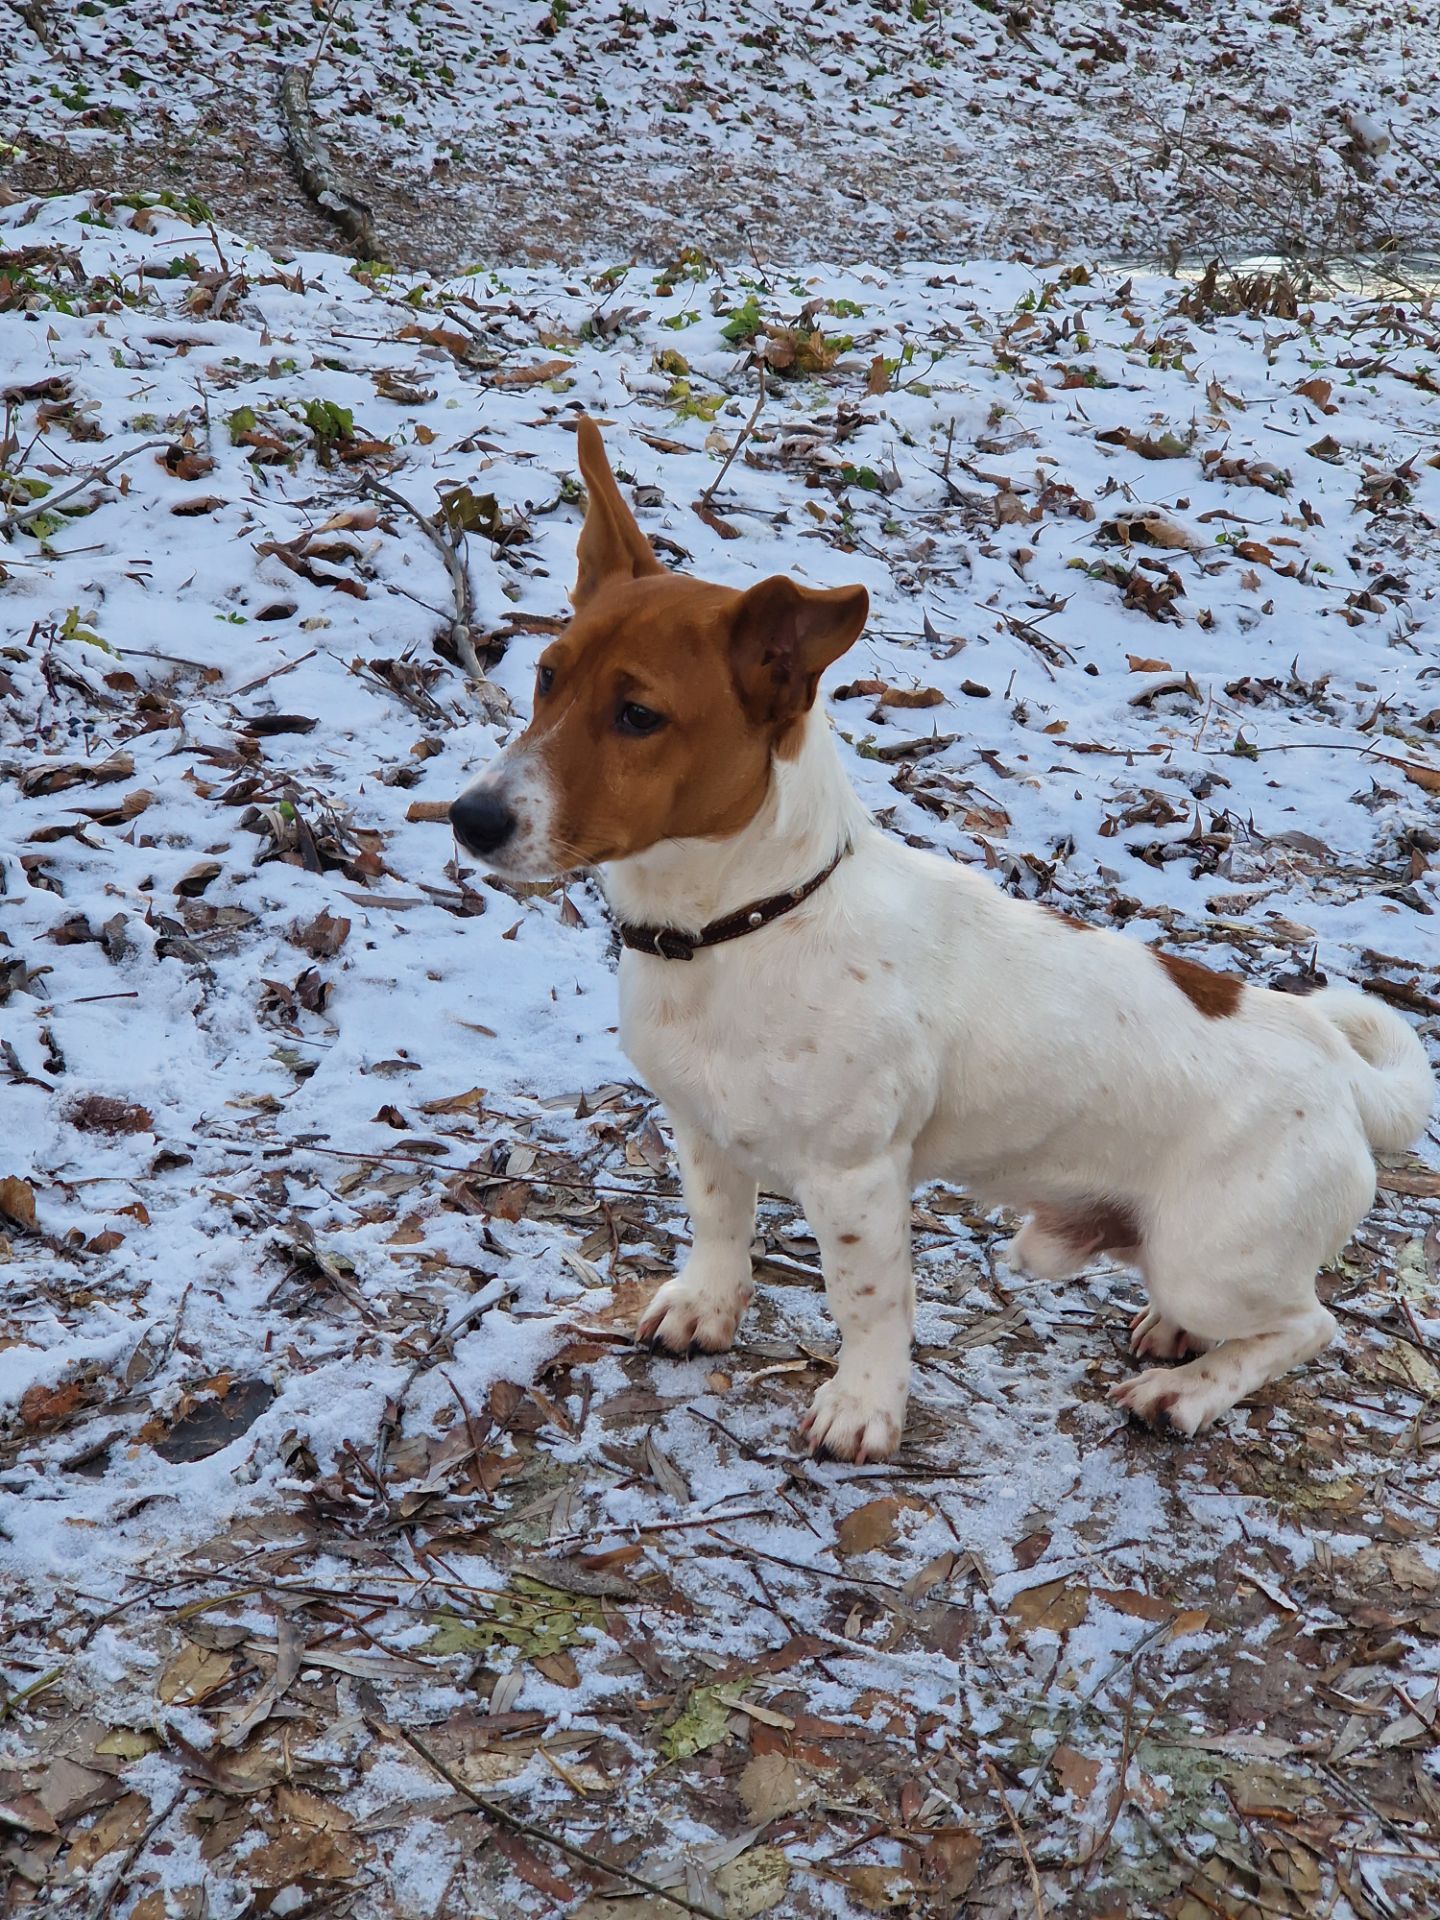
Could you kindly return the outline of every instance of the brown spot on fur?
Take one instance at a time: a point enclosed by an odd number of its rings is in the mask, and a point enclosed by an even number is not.
[[[1088,932],[1097,930],[1088,923],[1062,910],[1041,903],[1047,913],[1064,925],[1073,930],[1083,932]]]
[[[849,974],[855,981],[863,983],[868,979],[868,975],[865,970],[850,964],[847,968]]]
[[[864,1298],[871,1297],[875,1294],[876,1288],[872,1283],[862,1287],[857,1290],[857,1297]]]
[[[851,1245],[858,1243],[860,1235],[853,1232],[846,1232],[839,1235],[839,1239],[842,1244]]]
[[[1137,1246],[1142,1238],[1141,1224],[1133,1208],[1123,1201],[1097,1199],[1068,1206],[1040,1205],[1034,1208],[1034,1221],[1042,1231],[1066,1244],[1076,1256],[1087,1256],[1104,1251],[1123,1251]]]
[[[1183,957],[1152,949],[1157,960],[1173,982],[1205,1018],[1223,1018],[1237,1013],[1245,982],[1237,976],[1215,971]]]

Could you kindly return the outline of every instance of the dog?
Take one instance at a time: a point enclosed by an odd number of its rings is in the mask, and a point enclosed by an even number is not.
[[[662,566],[619,492],[594,421],[578,421],[578,458],[588,495],[569,624],[539,657],[532,723],[455,801],[450,816],[459,845],[498,876],[525,882],[598,867],[621,940],[621,1043],[671,1121],[694,1240],[684,1267],[654,1293],[637,1338],[675,1354],[729,1348],[752,1291],[751,1245],[759,1185],[794,1198],[814,1231],[841,1348],[801,1423],[811,1451],[862,1464],[891,1455],[901,1440],[909,1388],[914,1299],[909,1240],[913,1188],[938,1177],[1027,1216],[1006,1254],[1011,1267],[1061,1281],[1101,1253],[1139,1269],[1150,1302],[1130,1329],[1134,1354],[1159,1362],[1110,1392],[1130,1416],[1187,1436],[1330,1343],[1337,1324],[1316,1296],[1316,1270],[1340,1249],[1374,1200],[1374,1152],[1406,1148],[1426,1124],[1435,1084],[1419,1040],[1396,1013],[1349,990],[1285,996],[1004,894],[965,868],[886,837],[848,784],[816,694],[822,674],[857,641],[869,612],[862,585],[821,590],[778,575],[742,590],[678,575]]]

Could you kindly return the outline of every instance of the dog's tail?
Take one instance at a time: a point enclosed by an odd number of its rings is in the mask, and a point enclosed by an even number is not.
[[[1308,1003],[1338,1029],[1358,1057],[1353,1085],[1364,1128],[1373,1151],[1398,1152],[1410,1146],[1423,1130],[1435,1098],[1435,1079],[1420,1040],[1397,1013],[1358,992],[1328,988],[1310,996]]]

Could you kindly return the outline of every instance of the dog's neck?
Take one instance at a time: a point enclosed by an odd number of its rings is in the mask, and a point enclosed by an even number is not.
[[[690,934],[746,905],[806,883],[826,868],[840,851],[874,828],[866,811],[844,775],[824,713],[813,707],[802,722],[799,750],[793,756],[773,759],[769,791],[753,819],[739,833],[719,839],[671,839],[603,869],[603,885],[612,910],[620,920],[635,925],[671,927]]]

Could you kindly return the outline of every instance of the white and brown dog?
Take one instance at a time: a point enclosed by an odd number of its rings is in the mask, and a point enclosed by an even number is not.
[[[1420,1042],[1397,1015],[1351,991],[1285,997],[1008,897],[962,867],[900,845],[876,827],[847,783],[816,695],[820,676],[860,635],[869,607],[863,587],[818,591],[775,576],[744,592],[675,575],[661,566],[619,493],[593,421],[580,421],[578,458],[589,490],[570,624],[540,658],[532,723],[453,805],[458,840],[497,874],[525,881],[598,866],[625,944],[619,980],[623,1045],[670,1115],[694,1232],[691,1256],[646,1308],[637,1334],[671,1352],[728,1348],[753,1288],[750,1253],[758,1184],[794,1197],[814,1230],[841,1343],[834,1376],[819,1388],[802,1425],[812,1449],[859,1462],[891,1454],[900,1440],[907,1401],[914,1300],[909,1243],[912,1188],[939,1176],[1029,1216],[1008,1252],[1012,1265],[1060,1280],[1103,1251],[1139,1268],[1151,1302],[1131,1328],[1135,1353],[1188,1364],[1147,1369],[1112,1392],[1134,1415],[1191,1435],[1255,1389],[1321,1351],[1337,1328],[1315,1293],[1316,1270],[1341,1248],[1374,1199],[1373,1150],[1401,1150],[1422,1130],[1435,1088]]]

